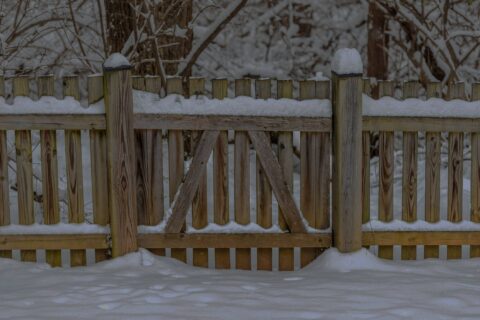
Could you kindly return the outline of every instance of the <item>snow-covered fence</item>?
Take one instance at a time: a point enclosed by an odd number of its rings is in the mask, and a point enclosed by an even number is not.
[[[448,258],[460,257],[459,245],[470,246],[470,256],[480,256],[480,174],[480,104],[456,100],[464,90],[462,84],[452,85],[445,91],[448,99],[408,100],[360,98],[352,93],[362,82],[356,77],[346,77],[345,85],[335,82],[330,103],[330,81],[253,80],[241,79],[232,83],[222,78],[209,83],[203,79],[170,78],[163,89],[159,77],[131,77],[132,92],[127,70],[110,70],[116,77],[96,75],[88,78],[88,90],[79,90],[79,78],[69,77],[64,80],[63,94],[74,97],[61,100],[53,98],[55,86],[53,77],[43,77],[35,81],[40,100],[25,98],[33,84],[26,78],[7,79],[13,84],[14,103],[9,105],[0,97],[0,226],[0,255],[12,257],[12,250],[21,250],[21,258],[33,262],[46,249],[46,261],[57,267],[61,262],[61,249],[69,249],[71,265],[85,265],[88,255],[85,249],[95,249],[96,262],[141,247],[204,267],[270,270],[293,270],[295,260],[304,267],[332,243],[347,252],[361,245],[370,246],[386,259],[394,256],[393,246],[401,246],[403,259],[419,258],[417,251],[422,247],[426,257],[439,257],[439,245],[449,245]],[[338,119],[340,108],[357,108],[363,103],[362,135]],[[462,170],[466,162],[471,163],[470,222],[462,221],[463,193],[466,177]],[[403,89],[405,98],[418,97],[420,88],[417,82],[406,82]],[[377,82],[379,96],[394,95],[394,82]],[[439,84],[429,84],[426,90],[427,97],[440,97],[443,91]],[[81,92],[88,92],[89,108],[83,109],[78,102]],[[65,150],[65,172],[60,171],[57,149]],[[353,168],[355,164],[361,164],[361,182],[355,172],[334,176]],[[91,184],[91,210],[85,206],[88,195],[86,184]],[[35,139],[39,136],[40,157],[35,159]],[[479,85],[473,85],[472,99],[479,99]],[[364,79],[363,90],[368,94],[372,83]],[[372,154],[372,146],[378,137],[378,154]],[[62,181],[66,182],[65,197],[59,189]],[[347,112],[352,122],[362,116]],[[186,152],[186,143],[192,144],[192,156]],[[31,169],[40,162],[40,175]],[[65,216],[61,215],[62,201],[66,204]],[[448,175],[442,176],[442,165],[446,165]],[[341,211],[340,220],[330,219]],[[363,227],[357,222],[362,212]],[[207,86],[214,99],[207,98]],[[1,80],[0,93],[6,93]],[[90,166],[89,176],[82,168]],[[86,133],[90,143],[80,137]],[[229,88],[236,98],[229,98]],[[403,169],[396,176],[395,168]],[[359,194],[362,200],[352,201]],[[397,163],[395,155],[403,159]],[[167,96],[159,98],[164,90]]]
[[[474,101],[480,100],[480,84],[472,84],[471,102],[461,101],[466,99],[465,83],[450,84],[445,90],[440,83],[429,83],[425,89],[416,80],[403,83],[403,100],[392,99],[395,93],[395,81],[381,81],[376,84],[378,101],[364,97],[363,138],[363,245],[378,245],[378,256],[390,259],[394,257],[394,245],[401,246],[401,259],[416,259],[421,245],[425,258],[438,258],[440,254],[439,246],[447,244],[446,258],[453,259],[462,257],[462,245],[464,246],[463,256],[480,257],[479,243],[480,201],[480,156],[479,152],[480,104]],[[378,157],[371,155],[372,137],[378,137]],[[364,82],[364,92],[369,95],[372,84],[368,78]],[[427,101],[418,99],[422,91]],[[371,222],[371,208],[374,218]],[[370,199],[371,194],[377,199]],[[465,216],[467,209],[470,214]]]

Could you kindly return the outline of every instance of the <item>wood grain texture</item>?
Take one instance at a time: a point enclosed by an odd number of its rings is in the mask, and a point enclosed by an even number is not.
[[[463,190],[463,156],[464,134],[463,132],[449,132],[448,139],[448,192],[448,198],[447,219],[452,222],[460,222],[462,218]],[[464,83],[457,83],[455,84],[450,84],[448,88],[447,99],[465,99],[465,88]],[[461,246],[447,246],[447,259],[461,259]]]
[[[60,222],[58,179],[58,170],[57,151],[56,134],[56,130],[41,130],[40,134],[41,160],[42,181],[43,219],[45,224],[56,224]],[[38,96],[54,96],[54,79],[52,75],[38,78]],[[58,250],[54,251],[46,250],[46,262],[53,267],[61,267],[61,251]]]
[[[306,226],[304,224],[300,210],[298,209],[294,200],[292,190],[288,189],[288,184],[282,173],[282,170],[273,152],[269,143],[269,138],[266,133],[258,131],[249,131],[248,134],[254,146],[261,164],[265,172],[265,174],[271,186],[282,212],[286,223],[289,229],[293,233],[303,233],[307,232]]]
[[[9,190],[8,167],[8,157],[7,140],[6,131],[0,129],[0,226],[10,225],[10,211]],[[0,258],[12,258],[12,251],[4,251],[0,250]]]
[[[10,208],[9,189],[8,166],[8,159],[7,138],[5,130],[0,130],[0,226],[10,225]],[[0,258],[12,258],[12,252],[7,250],[0,250]],[[0,76],[0,97],[4,97],[4,80],[3,76]]]
[[[332,190],[332,209],[334,245],[340,252],[353,252],[361,249],[362,243],[362,208],[361,204],[362,198],[362,120],[362,99],[363,83],[361,77],[341,77],[334,74],[332,79],[333,87],[332,109],[333,113],[333,163]]]
[[[146,86],[145,81],[145,77],[139,76],[132,76],[132,88],[135,90],[145,91]]]
[[[293,148],[293,136],[292,132],[284,131],[278,133],[278,155],[279,163],[281,167],[283,175],[287,183],[288,188],[293,191],[293,161],[294,157]],[[294,271],[294,252],[293,248],[279,248],[279,271]],[[282,98],[293,99],[293,82],[290,80],[277,80],[277,98],[281,99]],[[278,209],[278,221],[279,227],[283,230],[288,230],[288,227],[283,216],[284,215],[280,207]]]
[[[407,132],[403,132],[403,155],[402,178],[402,220],[408,222],[413,222],[417,220],[417,188],[418,154],[418,132],[405,131]],[[403,95],[404,99],[418,97],[420,87],[420,83],[417,81],[409,81],[404,83],[403,88]],[[416,260],[416,246],[403,246],[401,249],[402,260]]]
[[[363,232],[363,245],[401,245],[412,246],[417,245],[436,246],[441,245],[458,246],[471,244],[472,245],[480,245],[480,232],[476,231],[392,231],[376,231],[370,232]]]
[[[201,175],[198,187],[192,202],[192,226],[197,229],[201,229],[207,226],[208,222],[208,204],[207,181],[207,169],[205,164],[202,169],[200,167]],[[188,84],[188,96],[192,97],[204,95],[205,91],[205,78],[190,78]],[[193,266],[208,267],[208,249],[198,248],[193,249]],[[194,153],[201,137],[202,131],[192,131],[191,136],[191,145],[193,153]]]
[[[258,154],[257,153],[256,162],[256,221],[258,225],[264,228],[270,228],[272,225],[272,190],[264,169],[261,164]],[[273,265],[272,262],[272,249],[268,248],[257,248],[257,270],[272,270]],[[271,79],[260,79],[255,81],[256,93],[256,99],[267,99],[271,98]],[[271,142],[270,133],[267,133],[268,141]]]
[[[434,132],[449,132],[458,130],[458,128],[462,128],[462,131],[466,133],[471,132],[477,132],[480,125],[480,118],[463,118],[457,117],[451,118],[429,117],[416,117],[394,116],[363,116],[363,127],[365,131],[416,131],[423,132],[421,131]]]
[[[156,129],[161,128],[169,130],[233,130],[246,131],[250,130],[273,131],[295,131],[318,132],[331,132],[331,119],[326,117],[311,117],[293,116],[289,117],[279,116],[219,115],[201,115],[179,114],[135,114],[134,119],[134,125],[135,129]],[[90,125],[102,129],[101,117],[97,116],[90,116],[92,124],[86,120],[79,119],[83,122],[78,125],[86,128]],[[0,125],[5,125],[10,129],[20,127],[23,124],[17,124],[9,118],[0,115]],[[473,121],[472,126],[480,123],[480,121]],[[50,116],[47,118],[56,119],[56,116]],[[22,119],[21,115],[14,118]],[[67,124],[71,126],[75,124]],[[64,119],[64,117],[59,118]]]
[[[378,213],[378,218],[380,221],[389,222],[393,220],[393,196],[394,162],[394,131],[379,131],[379,180]],[[393,96],[394,84],[390,81],[378,81],[378,88],[379,98],[386,96]],[[378,256],[385,259],[393,259],[393,247],[389,246],[379,246],[378,251]]]
[[[34,199],[32,157],[32,149],[31,132],[28,130],[15,131],[16,163],[18,209],[19,223],[22,224],[29,225],[35,223],[34,210]],[[29,96],[29,79],[26,77],[17,77],[13,79],[13,94],[15,97],[20,96]],[[21,257],[22,261],[36,262],[36,250],[21,250]]]
[[[440,156],[441,152],[441,132],[426,132],[425,139],[426,148],[425,159],[425,220],[432,223],[440,221],[440,178],[441,160]],[[432,82],[427,84],[426,93],[428,98],[441,98],[441,83],[437,82]],[[439,258],[439,246],[424,246],[424,258]]]
[[[70,223],[83,223],[85,220],[84,203],[83,180],[82,148],[81,143],[81,131],[77,130],[65,130],[65,140],[67,187],[68,211],[68,219]],[[65,97],[70,96],[77,100],[80,100],[79,84],[79,80],[77,76],[63,78],[64,94]],[[86,265],[86,252],[83,250],[71,250],[70,255],[70,263],[72,267]]]
[[[110,223],[109,211],[108,187],[107,164],[107,136],[105,130],[89,130],[90,148],[91,175],[92,187],[92,196],[93,218],[93,223],[104,226]],[[103,76],[90,76],[87,83],[88,87],[88,101],[89,105],[96,103],[103,98]],[[95,261],[100,262],[108,259],[110,255],[109,250],[101,249],[95,249]]]
[[[185,154],[183,133],[182,130],[168,130],[168,155],[169,177],[169,196],[170,206],[172,205],[175,196],[182,182],[184,175],[184,158]],[[180,78],[169,78],[167,81],[167,94],[183,94],[183,89],[182,82]],[[171,256],[181,261],[186,262],[187,258],[186,249],[171,249]],[[186,228],[184,227],[182,231]]]
[[[112,236],[112,256],[117,257],[137,250],[137,242],[136,238],[137,228],[135,185],[135,153],[133,123],[133,101],[130,74],[130,70],[118,70],[110,71],[104,70],[104,90],[106,111],[107,133],[107,159],[110,221],[110,225]]]
[[[184,225],[186,216],[200,183],[203,173],[201,169],[205,166],[216,142],[218,137],[219,131],[205,131],[202,135],[199,141],[196,149],[189,169],[178,189],[178,190],[174,197],[175,200],[172,204],[172,213],[168,218],[165,229],[165,233],[179,233]]]
[[[235,131],[234,138],[235,143],[234,150],[234,217],[236,222],[240,224],[245,225],[250,223],[250,161],[249,157],[250,149],[250,143],[247,132],[243,131]],[[243,249],[236,249],[236,269],[251,270],[251,249],[241,248]],[[235,82],[235,96],[251,96],[251,79],[237,79]]]
[[[163,167],[162,130],[155,130],[135,130],[135,137],[136,165],[137,216],[139,225],[156,225],[160,223],[164,215]],[[160,94],[161,90],[161,80],[159,76],[149,76],[145,78],[136,78],[136,82],[137,90],[143,90],[152,93]],[[150,251],[158,255],[165,255],[165,251],[155,249]]]
[[[187,233],[173,234],[157,233],[155,234],[138,234],[138,242],[140,247],[163,248],[195,248],[202,247],[227,249],[228,248],[270,248],[274,247],[283,248],[301,247],[322,248],[327,248],[331,246],[331,233],[299,233],[295,234],[287,233],[251,233],[247,234],[223,233],[219,234],[211,233],[197,234],[199,233]]]
[[[0,127],[5,130],[59,130],[70,129],[74,130],[89,129],[94,129],[105,130],[105,115],[101,114],[34,114],[4,114],[0,115]]]
[[[22,250],[22,252],[35,252],[36,249],[44,249],[54,251],[62,249],[73,249],[77,250],[84,249],[94,249],[96,248],[107,249],[109,246],[106,234],[55,234],[39,235],[31,234],[29,235],[0,235],[0,250]]]
[[[368,131],[363,131],[362,134],[362,225],[370,221],[370,174],[371,142],[371,133]],[[363,78],[363,94],[367,95],[371,97],[372,95],[371,83],[370,78]]]
[[[470,218],[472,222],[480,223],[480,133],[472,133],[471,138],[471,206],[471,211]],[[476,101],[480,100],[480,83],[473,83],[472,86],[472,93],[471,97],[472,101]],[[470,248],[470,258],[476,258],[480,257],[480,245],[475,246],[473,244]]]
[[[300,131],[300,209],[305,219],[309,224],[309,226],[315,228],[316,224],[316,218],[318,215],[318,210],[316,206],[319,195],[317,188],[321,185],[318,180],[320,168],[318,166],[319,162],[320,142],[321,137],[318,134]],[[316,99],[316,84],[314,80],[299,81],[299,100]],[[300,252],[300,264],[302,268],[307,265],[317,257],[317,249],[311,248],[302,248]]]
[[[213,171],[214,223],[221,225],[227,224],[230,220],[229,211],[228,169],[228,131],[221,131],[213,151]],[[219,248],[215,250],[215,269],[230,269],[230,250],[227,248]],[[228,80],[224,79],[216,79],[212,81],[212,95],[214,99],[225,99],[228,95]]]

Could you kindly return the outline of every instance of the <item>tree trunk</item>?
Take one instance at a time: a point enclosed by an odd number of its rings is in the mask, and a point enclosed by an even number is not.
[[[388,51],[387,53],[389,38],[387,34],[388,20],[385,14],[377,4],[379,0],[369,0],[368,31],[368,56],[367,77],[374,77],[379,80],[387,80],[388,76]]]

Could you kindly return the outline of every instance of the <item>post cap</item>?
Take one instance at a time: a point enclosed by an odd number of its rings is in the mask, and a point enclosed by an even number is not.
[[[119,53],[114,53],[108,57],[105,61],[103,65],[103,66],[104,71],[109,71],[120,70],[131,69],[132,67],[130,63],[126,57]]]
[[[331,66],[331,71],[337,75],[342,76],[357,76],[363,74],[363,64],[362,59],[359,53],[356,49],[348,48],[343,48],[336,51]]]

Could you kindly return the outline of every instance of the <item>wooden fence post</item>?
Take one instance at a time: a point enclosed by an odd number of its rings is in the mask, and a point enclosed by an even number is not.
[[[333,211],[333,245],[341,252],[352,252],[358,250],[362,247],[362,122],[362,91],[363,87],[362,74],[338,74],[332,72],[333,95],[332,100],[333,122],[333,175],[332,179]]]
[[[135,181],[135,155],[133,121],[133,107],[132,86],[130,73],[131,67],[127,60],[118,54],[113,54],[104,64],[104,92],[106,119],[107,141],[108,191],[110,203],[109,209],[112,240],[112,257],[117,257],[137,250],[137,223]]]

